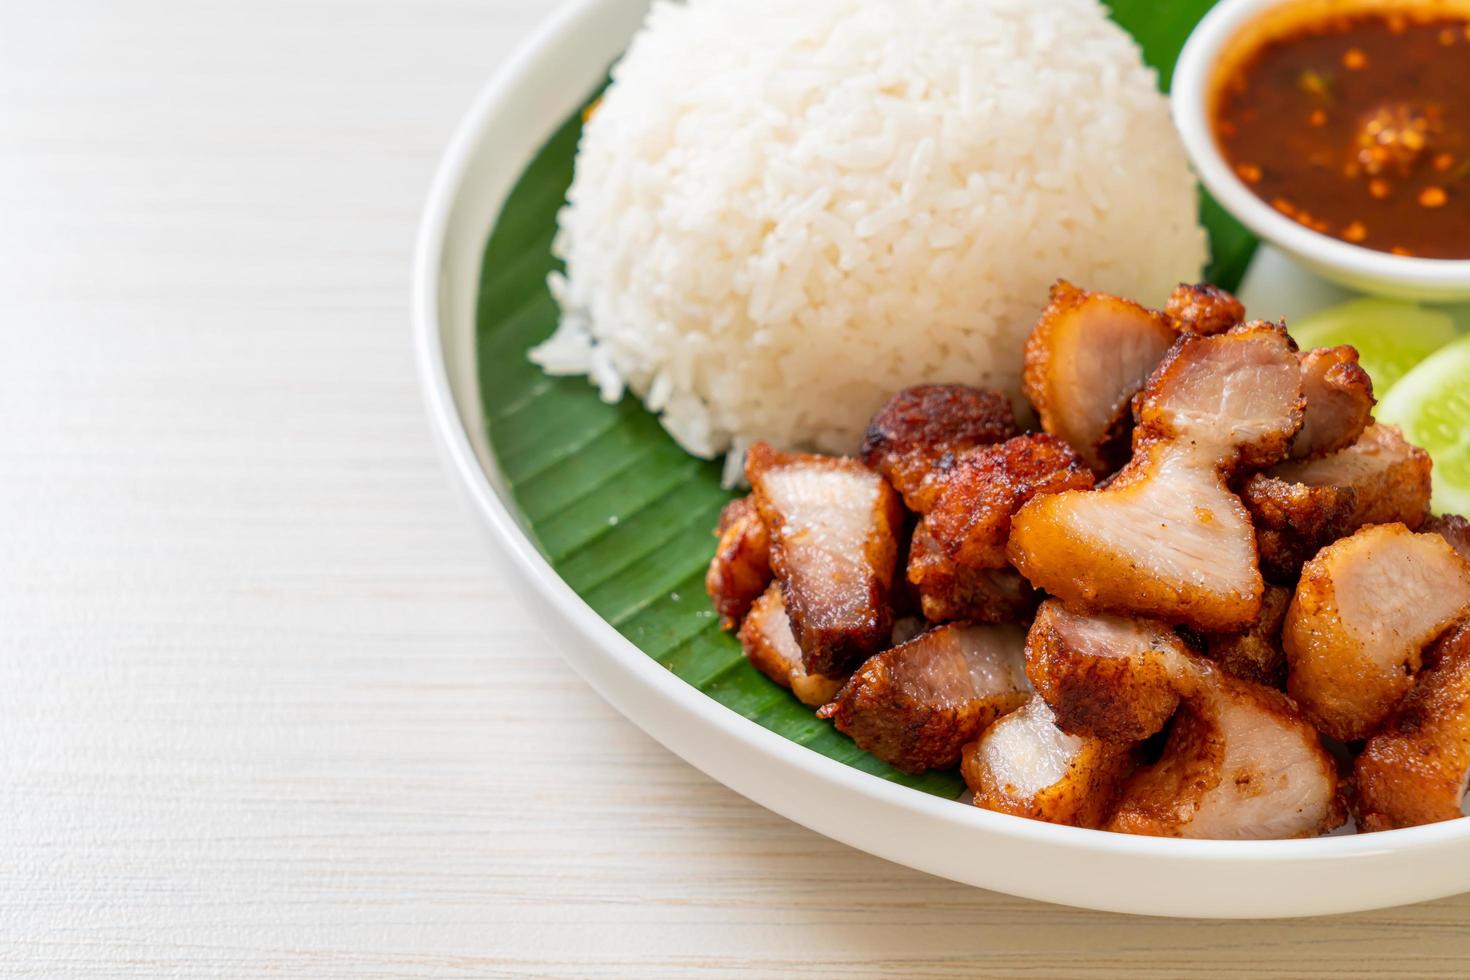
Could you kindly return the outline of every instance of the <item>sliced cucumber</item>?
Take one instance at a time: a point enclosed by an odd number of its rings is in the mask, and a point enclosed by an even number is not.
[[[1425,448],[1433,458],[1434,511],[1441,513],[1470,514],[1470,335],[1443,347],[1407,373],[1377,407],[1376,416],[1381,421],[1398,425],[1410,441]]]

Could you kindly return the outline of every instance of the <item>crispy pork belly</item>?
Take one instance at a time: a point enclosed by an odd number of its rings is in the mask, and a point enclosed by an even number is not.
[[[919,595],[921,611],[926,619],[934,623],[960,621],[995,624],[1024,619],[1034,608],[1039,597],[1029,583],[1009,564],[999,568],[981,568],[957,563],[928,535],[921,522],[911,541],[906,575],[909,583]]]
[[[1375,424],[1368,427],[1353,445],[1344,450],[1316,460],[1288,462],[1268,469],[1267,476],[1287,482],[1314,487],[1352,488],[1356,496],[1352,518],[1354,528],[1367,524],[1402,523],[1415,530],[1427,518],[1431,487],[1430,474],[1432,462],[1425,451],[1407,442],[1396,426]]]
[[[1372,412],[1375,402],[1371,379],[1359,363],[1358,351],[1350,346],[1312,349],[1299,355],[1303,393],[1306,400],[1303,425],[1291,443],[1290,456],[1295,459],[1307,459],[1338,451],[1352,445],[1372,421]]]
[[[1215,457],[1224,468],[1258,469],[1285,458],[1291,441],[1301,425],[1304,409],[1299,365],[1284,326],[1254,321],[1213,337],[1185,336],[1174,345],[1151,376],[1139,397],[1134,449],[1153,442],[1186,442]]]
[[[1144,450],[1105,487],[1095,491],[1070,491],[1032,499],[1015,516],[1007,549],[1012,562],[1033,585],[1058,597],[1074,608],[1136,615],[1218,632],[1246,629],[1258,616],[1263,582],[1257,566],[1253,531],[1246,511],[1213,468],[1211,458],[1190,447],[1157,442]]]
[[[963,745],[975,739],[994,720],[1020,706],[1030,696],[1023,665],[1024,633],[1019,627],[946,624],[864,662],[830,703],[817,713],[831,720],[863,749],[905,771],[914,773],[957,765]]]
[[[1099,475],[1110,472],[1127,459],[1131,400],[1176,338],[1167,317],[1130,301],[1102,293],[1089,293],[1060,280],[1051,290],[1050,301],[1025,344],[1023,389],[1039,414],[1044,430],[1068,442]]]
[[[809,674],[841,675],[886,645],[893,622],[889,600],[903,515],[898,496],[883,478],[854,460],[813,455],[781,453],[759,442],[747,454],[746,473],[770,537],[771,565],[780,583],[792,627]]]
[[[1212,337],[1185,336],[1172,348],[1139,395],[1134,457],[1106,486],[1094,491],[1066,491],[1033,499],[1014,517],[1007,555],[1032,584],[1080,609],[1133,614],[1214,632],[1244,630],[1259,616],[1263,580],[1258,567],[1253,527],[1241,501],[1226,487],[1223,474],[1235,466],[1258,466],[1282,458],[1302,416],[1300,373],[1288,336],[1278,325],[1255,323]]]
[[[1295,583],[1302,566],[1328,544],[1356,530],[1355,516],[1358,510],[1358,493],[1353,487],[1313,486],[1289,482],[1262,474],[1254,474],[1241,489],[1241,499],[1250,513],[1256,532],[1260,565],[1264,578],[1276,583]]]
[[[1366,831],[1388,830],[1460,818],[1470,767],[1470,622],[1464,622],[1441,639],[1428,658],[1430,662],[1406,698],[1378,733],[1369,738],[1355,765],[1360,812],[1359,827]]]
[[[1423,531],[1440,535],[1451,545],[1462,558],[1470,562],[1470,521],[1459,515],[1434,516],[1421,527]]]
[[[1281,693],[1207,669],[1199,687],[1174,718],[1160,761],[1133,774],[1124,786],[1106,829],[1133,834],[1216,839],[1281,839],[1313,836],[1339,826],[1345,819],[1336,765],[1312,728]]]
[[[1031,497],[1073,489],[1092,489],[1095,477],[1066,443],[1051,435],[1031,434],[1010,439],[1000,444],[964,453],[955,460],[921,525],[932,541],[959,564],[982,569],[1007,567],[1006,547],[1014,514]]]
[[[1181,333],[1208,335],[1222,333],[1243,322],[1245,318],[1245,309],[1240,300],[1224,289],[1207,283],[1191,284],[1181,283],[1171,292],[1164,313]]]
[[[1240,679],[1277,689],[1284,689],[1287,673],[1287,663],[1281,640],[1282,627],[1293,593],[1290,589],[1268,584],[1263,594],[1261,612],[1256,622],[1243,632],[1205,634],[1204,639],[1205,655],[1223,671]]]
[[[733,629],[756,600],[766,589],[772,578],[769,560],[769,537],[752,496],[733,500],[723,509],[716,532],[719,542],[706,576],[706,589],[721,620],[722,628]]]
[[[1181,695],[1193,689],[1197,672],[1181,639],[1171,630],[1155,622],[1103,614],[1087,614],[1071,611],[1056,599],[1042,602],[1026,640],[1026,669],[1029,680],[1054,713],[1058,727],[1069,733],[1120,742],[1137,742],[1164,728],[1177,706]]]
[[[1022,707],[991,725],[980,739],[964,747],[962,773],[973,793],[975,805],[994,811],[1060,824],[1097,828],[1104,821],[1129,763],[1130,746],[1066,733],[1057,726],[1052,711],[1042,699],[1034,696]]]
[[[872,419],[863,439],[861,457],[867,466],[881,473],[898,490],[911,510],[925,512],[935,484],[936,471],[943,471],[949,460],[968,449],[998,443],[1019,434],[1010,400],[1002,394],[958,385],[924,385],[901,390]]]
[[[991,623],[1020,618],[1035,605],[1034,591],[1009,564],[1005,550],[1013,515],[1019,507],[1034,496],[1070,488],[1091,488],[1094,476],[1063,441],[1048,435],[1025,435],[994,446],[968,450],[954,460],[913,536],[907,575],[918,594],[925,617],[936,622],[962,620]]]
[[[1401,524],[1370,526],[1325,548],[1305,566],[1282,630],[1289,668],[1288,691],[1322,732],[1343,742],[1364,738],[1376,730],[1412,686],[1425,648],[1451,624],[1470,612],[1470,566],[1443,538],[1433,534],[1415,534]]]
[[[790,689],[803,703],[816,707],[827,703],[841,687],[844,679],[808,674],[803,666],[801,651],[792,633],[779,584],[773,582],[751,607],[742,624],[738,636],[745,653],[750,662],[775,682]]]
[[[1431,493],[1429,454],[1407,442],[1395,426],[1370,425],[1352,446],[1317,460],[1288,462],[1249,477],[1240,494],[1256,525],[1262,570],[1270,580],[1285,583],[1295,582],[1303,564],[1326,546],[1365,525],[1400,522],[1415,530],[1426,519]]]

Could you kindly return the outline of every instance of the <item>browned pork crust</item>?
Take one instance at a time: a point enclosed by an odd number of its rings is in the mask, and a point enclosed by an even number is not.
[[[839,690],[845,679],[808,674],[803,666],[801,652],[791,631],[779,584],[773,582],[752,606],[739,631],[738,637],[749,661],[773,681],[792,690],[799,700],[814,707],[824,704]]]
[[[1183,693],[1191,690],[1196,675],[1186,648],[1175,632],[1158,623],[1103,614],[1082,614],[1070,610],[1053,598],[1041,604],[1026,641],[1026,668],[1029,679],[1056,716],[1056,724],[1068,733],[1122,742],[1137,742],[1161,730],[1173,714]]]
[[[772,577],[769,559],[769,537],[752,496],[731,500],[722,511],[716,533],[719,541],[706,576],[706,588],[724,629],[733,629],[746,614],[754,601],[764,592]]]
[[[1427,453],[1405,441],[1396,426],[1370,425],[1352,446],[1316,460],[1287,462],[1250,477],[1241,490],[1242,499],[1251,513],[1257,530],[1262,570],[1271,581],[1294,584],[1304,564],[1326,546],[1368,524],[1401,523],[1416,530],[1426,518],[1431,494],[1431,460]]]
[[[1279,583],[1294,583],[1300,573],[1302,565],[1328,544],[1357,529],[1358,494],[1352,486],[1311,486],[1286,481],[1258,472],[1247,481],[1241,491],[1241,499],[1251,515],[1255,527],[1261,571],[1266,579]]]
[[[1287,673],[1287,661],[1281,642],[1282,627],[1292,596],[1292,590],[1268,584],[1262,596],[1262,611],[1255,624],[1243,632],[1206,634],[1204,638],[1206,656],[1227,673],[1240,679],[1275,689],[1284,689]]]
[[[1033,590],[1009,565],[1005,550],[1013,514],[1028,498],[1072,487],[1090,488],[1094,477],[1065,443],[1049,435],[1026,435],[993,446],[968,450],[956,458],[946,473],[930,509],[917,526],[911,546],[907,579],[918,591],[923,612],[930,621],[966,620],[991,623],[1020,618],[1035,605]]]
[[[1290,456],[1295,459],[1307,459],[1338,451],[1352,445],[1372,421],[1372,411],[1375,403],[1372,381],[1360,364],[1357,350],[1349,345],[1328,348],[1319,348],[1299,354],[1303,389],[1306,404],[1303,425],[1292,441]]]
[[[1043,429],[1070,444],[1097,474],[1107,474],[1127,460],[1129,452],[1130,406],[1132,398],[1176,337],[1166,316],[1119,297],[1080,290],[1064,280],[1053,285],[1049,302],[1028,338],[1024,352],[1023,389],[1040,416]]]
[[[1155,764],[1136,771],[1125,784],[1106,829],[1117,832],[1153,836],[1184,836],[1205,795],[1220,786],[1226,751],[1226,735],[1207,713],[1186,709],[1180,713],[1170,730],[1164,755]]]
[[[783,454],[759,442],[747,454],[746,473],[770,537],[771,565],[782,586],[784,602],[808,673],[839,676],[886,645],[892,625],[890,597],[903,514],[898,496],[884,479],[853,460],[809,454]]]
[[[1010,400],[1002,394],[959,385],[922,385],[901,390],[873,417],[865,433],[860,454],[864,463],[884,476],[900,492],[910,510],[924,513],[935,490],[935,476],[957,455],[969,449],[1001,442],[1019,434]]]
[[[928,534],[921,523],[914,533],[910,546],[907,580],[918,594],[923,615],[930,622],[966,621],[987,624],[996,624],[1024,619],[1034,608],[1039,598],[1029,583],[1010,565],[1000,568],[980,568],[955,562]]]
[[[869,659],[853,675],[832,702],[818,711],[865,750],[907,772],[953,767],[959,761],[961,749],[1000,716],[1020,706],[1029,695],[1022,660],[1024,633],[1017,627],[946,624]]]
[[[1407,442],[1398,427],[1375,423],[1368,427],[1356,442],[1346,449],[1317,460],[1287,462],[1268,470],[1267,475],[1286,482],[1316,487],[1351,488],[1355,494],[1352,520],[1355,529],[1368,524],[1403,523],[1413,531],[1427,518],[1431,489],[1432,460],[1424,450]]]
[[[983,569],[1007,567],[1006,547],[1014,513],[1030,498],[1069,489],[1092,489],[1095,477],[1066,443],[1050,435],[1034,434],[1015,437],[997,445],[960,454],[945,476],[942,487],[921,524],[930,539],[958,564]]]
[[[1240,300],[1226,290],[1208,283],[1189,284],[1181,283],[1171,293],[1164,311],[1177,330],[1183,333],[1210,335],[1222,333],[1243,322],[1245,318],[1245,309]]]
[[[1369,738],[1355,765],[1360,810],[1359,825],[1363,831],[1387,830],[1460,818],[1470,766],[1470,622],[1464,622],[1441,639],[1427,659],[1430,665],[1420,674],[1412,690],[1378,733]]]
[[[1131,746],[1066,733],[1056,726],[1052,712],[1043,700],[1035,696],[1021,708],[993,723],[980,739],[964,747],[962,774],[973,792],[975,805],[989,810],[1059,824],[1096,828],[1103,823],[1130,763]]]
[[[1401,524],[1371,526],[1327,547],[1305,566],[1283,627],[1283,642],[1289,665],[1288,692],[1323,733],[1341,741],[1361,740],[1374,732],[1412,686],[1425,647],[1470,609],[1470,566],[1438,535],[1413,533]]]
[[[1135,772],[1126,783],[1106,829],[1135,834],[1214,839],[1281,839],[1313,836],[1339,826],[1346,818],[1336,765],[1312,729],[1283,694],[1207,669],[1198,688],[1177,714],[1159,762]]]

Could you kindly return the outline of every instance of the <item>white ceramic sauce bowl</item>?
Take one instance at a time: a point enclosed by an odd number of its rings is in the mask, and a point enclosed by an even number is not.
[[[488,233],[513,182],[541,144],[599,82],[641,21],[647,0],[578,0],[563,10],[490,81],[459,128],[441,162],[420,227],[414,279],[414,331],[419,370],[432,423],[449,468],[500,561],[500,568],[558,649],[607,701],[676,754],[733,790],[817,832],[895,862],[972,885],[1050,902],[1118,912],[1191,917],[1279,917],[1355,911],[1403,904],[1470,890],[1470,819],[1380,834],[1291,841],[1194,841],[1127,836],[1029,821],[934,797],[858,771],[784,739],[718,704],[661,667],[595,614],[538,553],[521,524],[485,434],[476,379],[475,317],[480,265]]]
[[[1218,62],[1239,36],[1263,18],[1291,8],[1326,11],[1387,5],[1404,6],[1403,0],[1383,0],[1378,4],[1363,0],[1221,0],[1198,24],[1183,49],[1174,70],[1171,102],[1174,121],[1200,180],[1219,203],[1261,239],[1270,242],[1321,275],[1351,289],[1388,296],[1429,301],[1470,298],[1470,261],[1400,256],[1361,247],[1312,230],[1283,215],[1253,193],[1228,164],[1215,137],[1211,120]],[[1408,6],[1438,5],[1455,10],[1466,9],[1458,0],[1409,0]]]

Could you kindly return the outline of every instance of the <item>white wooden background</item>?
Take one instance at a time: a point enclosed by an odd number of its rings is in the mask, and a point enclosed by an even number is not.
[[[936,880],[844,848],[764,812],[676,760],[601,703],[549,650],[497,579],[438,465],[414,382],[407,331],[408,268],[414,223],[438,151],[482,80],[548,10],[527,0],[28,0],[0,0],[0,971],[12,976],[936,976],[1175,976],[1188,969],[1294,976],[1375,971],[1381,976],[1445,975],[1470,968],[1470,899],[1324,921],[1231,924],[1132,919],[1042,906]]]

